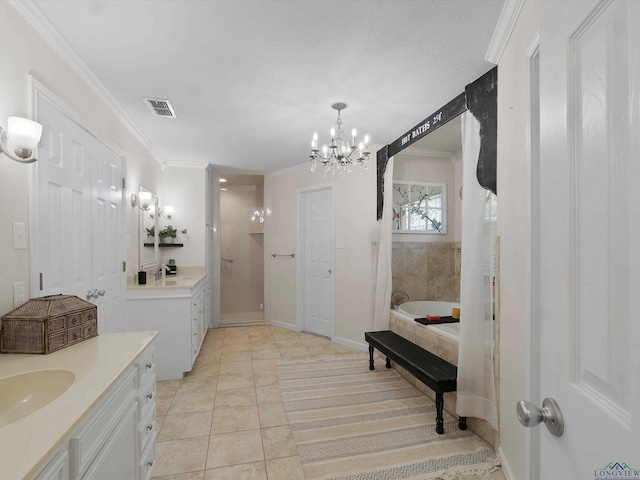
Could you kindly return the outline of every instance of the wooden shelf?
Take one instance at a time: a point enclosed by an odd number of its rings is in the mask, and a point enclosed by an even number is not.
[[[171,243],[167,244],[163,243],[161,243],[160,242],[159,247],[163,248],[164,247],[183,247],[184,245],[185,244],[179,243]],[[144,243],[144,246],[147,247],[153,247],[154,245],[154,243]]]

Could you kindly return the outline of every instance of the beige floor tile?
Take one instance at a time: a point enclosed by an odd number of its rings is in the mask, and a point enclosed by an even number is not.
[[[246,351],[231,352],[227,354],[223,354],[221,358],[221,364],[230,363],[252,361],[251,352],[248,348]]]
[[[217,390],[229,390],[234,389],[254,387],[255,386],[253,376],[253,372],[246,373],[239,373],[220,375],[218,378],[218,383]]]
[[[173,415],[167,415],[164,420],[163,427],[159,430],[158,441],[176,440],[196,437],[207,436],[211,434],[211,429],[212,411],[205,411],[201,412],[196,412]]]
[[[270,459],[294,456],[298,455],[298,453],[294,439],[288,424],[283,426],[279,426],[261,429],[265,459]]]
[[[280,359],[271,358],[273,359],[257,360],[252,361],[253,365],[254,372],[265,372],[269,371],[276,372],[276,366]]]
[[[187,380],[183,380],[182,385],[178,390],[177,395],[184,395],[190,393],[213,392],[217,391],[218,385],[218,381],[217,377],[201,377],[197,378],[191,378]]]
[[[280,395],[279,385],[271,385],[256,387],[256,392],[257,400],[258,404],[277,403],[282,403],[281,393]]]
[[[214,406],[216,392],[207,391],[209,392],[199,392],[187,394],[176,395],[167,413],[172,414],[188,413],[192,412],[212,410]]]
[[[156,434],[161,431],[166,415],[164,415],[160,416],[156,414]]]
[[[270,371],[266,372],[260,372],[254,373],[254,382],[257,388],[259,386],[273,385],[278,383],[278,376],[276,371]]]
[[[211,435],[209,443],[209,448],[207,458],[207,469],[263,461],[264,457],[262,445],[262,438],[259,430],[252,430],[248,431],[216,435]]]
[[[304,346],[294,347],[280,348],[280,353],[283,360],[292,359],[305,358],[309,357],[309,353],[308,348]]]
[[[159,478],[159,480],[203,480],[205,474],[204,470],[199,472],[192,472],[184,474],[166,476],[160,477],[162,478],[156,477],[151,478]]]
[[[298,456],[294,456],[292,457],[280,458],[268,460],[266,462],[268,480],[301,480],[305,478],[304,472],[300,460]]]
[[[252,361],[244,361],[242,362],[224,363],[220,365],[219,375],[224,375],[240,373],[253,373]]]
[[[157,451],[156,456],[156,461],[153,472],[154,477],[159,477],[199,471],[204,471],[207,457],[209,441],[209,437],[199,437],[199,438],[180,440],[162,442],[158,442],[156,446]]]
[[[222,467],[214,469],[206,470],[204,480],[267,480],[266,466],[265,462],[256,462],[252,463]]]
[[[182,380],[170,380],[166,381],[160,381],[156,382],[156,398],[160,398],[175,395],[182,383]]]
[[[318,355],[334,354],[338,352],[329,344],[323,345],[317,344],[319,345],[311,345],[307,346],[308,353],[313,356]]]
[[[163,416],[167,414],[171,406],[174,397],[170,396],[168,397],[156,397],[156,416]]]
[[[269,349],[252,350],[251,354],[253,360],[276,359],[280,359],[281,357],[280,352],[278,348],[273,348]]]
[[[257,398],[255,388],[251,387],[249,388],[236,389],[216,391],[215,408],[226,408],[240,406],[257,405]]]
[[[216,408],[213,412],[213,419],[211,423],[211,434],[218,434],[260,429],[260,422],[258,413],[258,409],[256,405],[249,406],[240,406],[228,408]]]
[[[282,402],[276,403],[258,404],[258,410],[261,428],[263,428],[284,425],[288,425],[288,420]]]
[[[303,347],[304,345],[299,338],[286,338],[280,339],[276,338],[276,342],[278,346],[278,348],[290,348]]]
[[[239,342],[231,340],[223,344],[222,352],[222,356],[240,352],[245,352],[250,350],[250,344],[247,338],[247,341],[243,341]]]
[[[251,339],[250,342],[250,347],[252,351],[257,350],[278,348],[277,344],[272,337],[268,340],[258,339],[255,340]]]

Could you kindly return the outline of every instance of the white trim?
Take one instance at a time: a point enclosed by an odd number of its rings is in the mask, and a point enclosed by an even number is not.
[[[494,64],[498,64],[510,36],[514,28],[525,0],[506,0],[504,4],[489,46],[485,55],[485,60]]]
[[[107,89],[73,50],[68,43],[51,24],[44,14],[40,11],[32,0],[8,0],[8,2],[43,39],[70,67],[114,114],[131,134],[140,142],[162,166],[166,161],[156,148],[121,106],[117,102]]]
[[[274,326],[287,329],[292,331],[299,332],[301,331],[298,326],[283,322],[274,320],[270,320],[270,324]]]
[[[336,337],[331,340],[335,343],[352,348],[363,351],[368,351],[369,344],[365,343],[356,342],[345,338],[340,337]]]
[[[540,128],[540,68],[539,64],[540,42],[540,34],[538,30],[526,51],[527,105],[525,130],[526,134],[525,185],[524,198],[527,215],[525,252],[526,274],[524,325],[525,329],[524,362],[525,377],[524,386],[525,399],[537,404],[541,402],[539,385],[540,381],[540,329],[538,320],[539,316],[539,291],[540,279],[539,264],[533,253],[539,251],[539,223],[540,213],[537,207],[536,197],[539,192]],[[525,433],[525,446],[524,467],[526,480],[534,480],[539,478],[540,464],[540,428],[526,428]]]
[[[335,186],[332,184],[323,184],[299,188],[297,191],[297,222],[296,231],[297,283],[297,305],[296,310],[297,314],[297,318],[296,322],[298,331],[304,331],[304,260],[305,256],[304,247],[304,195],[311,192],[329,189],[331,196],[332,207],[331,214],[331,232],[330,237],[332,253],[332,269],[334,273],[330,275],[331,283],[330,289],[331,295],[330,303],[331,305],[331,314],[330,337],[333,342],[335,336],[335,231]]]
[[[500,464],[502,472],[506,480],[517,480],[509,463],[504,453],[502,446],[499,446],[497,452],[500,460]]]
[[[283,175],[300,171],[309,170],[310,172],[310,166],[309,162],[297,165],[272,172],[266,174],[264,175],[275,176]]]

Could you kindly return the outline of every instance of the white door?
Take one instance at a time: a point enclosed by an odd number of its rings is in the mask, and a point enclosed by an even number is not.
[[[39,99],[37,121],[43,125],[43,132],[38,152],[37,175],[37,206],[34,219],[35,231],[34,272],[32,286],[32,297],[58,294],[72,294],[84,299],[92,285],[91,272],[91,229],[90,206],[91,176],[91,138],[89,134],[44,100]]]
[[[304,254],[303,265],[304,290],[303,295],[304,302],[303,313],[304,331],[328,337],[332,337],[333,315],[333,213],[332,190],[328,188],[303,192],[303,250]]]
[[[33,296],[60,294],[72,294],[86,300],[89,292],[96,293],[89,300],[97,304],[99,333],[126,331],[124,258],[123,159],[44,99],[38,96],[38,120],[43,126],[43,133],[38,152],[35,211],[31,212],[34,217],[31,224],[36,237],[33,242],[32,287]]]
[[[99,333],[127,331],[126,313],[123,308],[126,304],[126,270],[123,265],[124,252],[121,240],[124,236],[123,221],[123,190],[122,186],[123,170],[123,161],[121,157],[93,137],[91,143],[91,221],[92,287],[94,294],[92,301],[98,307]]]
[[[601,2],[583,0],[545,3],[540,40],[541,118],[540,185],[540,249],[538,256],[540,271],[540,396],[556,399],[564,417],[564,433],[559,438],[540,425],[540,479],[640,478],[640,269],[640,49],[640,1]]]

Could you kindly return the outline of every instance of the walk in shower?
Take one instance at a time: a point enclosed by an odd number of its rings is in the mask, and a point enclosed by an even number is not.
[[[220,325],[225,326],[249,324],[264,321],[264,212],[263,208],[264,178],[260,175],[234,174],[221,174],[226,181],[221,183],[220,202],[221,246],[220,252],[221,294],[220,306],[221,310]]]

